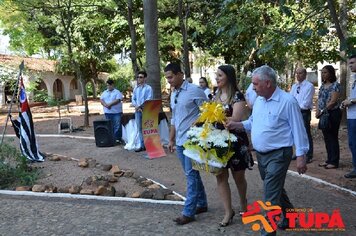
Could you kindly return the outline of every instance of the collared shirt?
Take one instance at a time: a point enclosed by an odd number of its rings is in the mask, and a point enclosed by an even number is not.
[[[153,91],[151,86],[147,84],[143,84],[143,85],[136,86],[133,92],[132,101],[132,103],[135,107],[140,106],[147,100],[151,100],[153,97]]]
[[[315,91],[314,85],[310,82],[305,79],[300,83],[298,82],[293,85],[291,90],[290,92],[296,99],[300,107],[300,109],[307,110],[311,110],[313,107],[313,98]]]
[[[192,125],[197,119],[199,115],[199,107],[203,102],[207,100],[206,96],[203,90],[197,86],[186,81],[184,81],[180,88],[175,90],[172,92],[170,102],[172,110],[172,114],[171,125],[174,125],[176,132],[175,131],[176,139],[176,145],[181,146],[184,144],[187,139],[186,133]]]
[[[211,95],[211,90],[208,88],[207,88],[203,89],[203,90],[208,100],[209,98],[210,100],[209,95]]]
[[[248,120],[241,122],[246,130],[251,131],[251,138],[253,146],[257,152],[267,152],[284,147],[287,147],[295,145],[296,151],[296,156],[300,156],[306,154],[309,148],[308,139],[300,109],[296,100],[294,97],[277,87],[272,96],[267,100],[263,97],[260,96],[256,98],[252,112],[252,114]]]
[[[110,103],[114,101],[115,100],[119,99],[122,101],[123,96],[121,92],[119,90],[115,89],[111,90],[113,91],[105,90],[103,93],[100,98],[102,100],[106,103]],[[111,109],[105,108],[107,107],[103,107],[104,113],[111,114],[123,113],[122,112],[122,102],[119,102],[119,103],[112,106]]]
[[[245,98],[247,102],[251,105],[252,108],[253,106],[253,105],[257,97],[257,95],[255,91],[253,89],[253,84],[251,83],[247,89],[245,94]]]
[[[347,109],[347,119],[356,119],[356,104],[351,104]],[[350,99],[356,99],[356,74],[352,77],[354,77],[354,81],[351,87],[349,98]]]

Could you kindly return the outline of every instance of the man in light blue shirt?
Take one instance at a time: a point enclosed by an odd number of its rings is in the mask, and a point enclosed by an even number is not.
[[[183,79],[184,75],[181,70],[180,65],[175,63],[171,63],[166,66],[164,70],[165,76],[168,82],[174,90],[172,93],[170,102],[172,110],[172,114],[170,136],[168,147],[171,152],[175,151],[173,148],[175,144],[177,155],[182,165],[186,178],[187,184],[186,199],[182,215],[174,220],[178,225],[183,225],[191,222],[195,220],[195,214],[199,214],[207,211],[207,200],[205,190],[200,176],[199,171],[192,169],[191,159],[183,154],[184,149],[183,145],[187,140],[187,132],[189,129],[199,116],[199,107],[203,102],[207,100],[205,93],[197,86],[188,82]]]
[[[309,150],[307,154],[306,153],[307,159],[307,163],[312,162],[313,154],[313,141],[311,133],[311,129],[310,125],[311,119],[311,111],[313,107],[313,98],[315,91],[314,85],[306,79],[307,75],[307,72],[305,68],[298,68],[296,71],[296,75],[297,81],[292,87],[290,94],[294,96],[298,103],[301,110],[305,128],[308,136],[309,146]],[[294,155],[293,159],[294,161],[296,157]]]
[[[305,173],[307,169],[305,156],[309,148],[307,136],[299,106],[294,97],[279,88],[276,83],[277,75],[273,69],[266,65],[255,69],[252,75],[252,81],[254,89],[258,95],[253,106],[252,114],[248,120],[241,122],[234,122],[229,120],[225,126],[229,129],[237,129],[251,131],[251,140],[257,156],[260,175],[264,183],[264,202],[270,201],[272,205],[281,205],[284,216],[287,208],[293,208],[284,188],[284,184],[288,168],[290,164],[293,153],[292,145],[295,145],[297,160],[297,169],[299,174]],[[288,222],[284,217],[279,227],[284,229],[288,227]],[[276,235],[276,232],[270,233],[262,230],[261,235]]]
[[[144,71],[139,71],[137,75],[137,85],[134,90],[133,93],[132,99],[132,103],[135,108],[135,118],[137,126],[140,145],[140,147],[134,151],[137,152],[144,151],[145,149],[143,136],[142,131],[142,113],[144,102],[147,100],[151,100],[153,97],[153,91],[151,86],[147,84],[146,85],[146,81],[147,73]]]
[[[103,109],[106,120],[107,119],[111,120],[113,127],[114,131],[114,135],[117,143],[122,144],[122,131],[121,127],[122,107],[122,94],[119,90],[115,89],[114,81],[110,79],[106,82],[107,86],[107,90],[105,90],[102,94],[100,98],[101,104],[103,105]]]

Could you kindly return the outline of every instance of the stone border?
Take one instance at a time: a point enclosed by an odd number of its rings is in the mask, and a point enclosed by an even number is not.
[[[23,196],[34,196],[38,197],[57,198],[81,199],[93,200],[110,201],[122,201],[131,202],[152,203],[156,204],[177,205],[184,205],[183,201],[158,200],[148,199],[139,198],[119,197],[114,197],[90,195],[83,195],[64,193],[49,193],[41,192],[23,191],[1,190],[0,189],[0,194],[4,195]]]
[[[304,174],[305,175],[300,175],[296,172],[294,171],[288,170],[288,174],[299,177],[311,180],[315,182],[320,183],[333,188],[350,194],[354,196],[356,196],[356,192],[351,190],[328,182],[321,179]],[[35,136],[42,137],[61,137],[79,139],[86,139],[95,140],[95,138],[93,137],[78,136],[68,135],[64,135],[42,134],[38,134]],[[9,134],[11,135],[5,135],[5,137],[15,137],[17,136],[13,135]],[[258,164],[257,161],[253,162],[257,165]],[[183,196],[179,195],[177,195],[181,197]],[[186,198],[182,199],[185,200],[185,199]]]

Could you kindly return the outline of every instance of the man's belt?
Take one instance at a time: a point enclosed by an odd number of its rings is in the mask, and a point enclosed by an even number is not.
[[[302,114],[303,113],[307,113],[311,111],[310,109],[301,109]]]
[[[287,148],[292,148],[290,147],[280,147],[282,148],[275,149],[265,152],[260,152],[256,150],[257,153],[261,155],[265,155],[269,154],[273,152],[280,151]]]

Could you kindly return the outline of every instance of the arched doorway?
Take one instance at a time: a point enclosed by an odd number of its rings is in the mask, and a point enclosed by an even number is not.
[[[37,82],[36,90],[42,90],[47,91],[47,87],[43,80],[41,79],[40,78]]]
[[[56,79],[53,85],[53,95],[55,99],[63,99],[64,97],[64,87],[62,81],[60,79]]]
[[[36,81],[36,85],[35,92],[33,94],[33,100],[36,102],[41,102],[46,101],[46,100],[48,96],[48,90],[46,85],[42,79],[37,79]]]
[[[79,84],[77,79],[72,79],[70,83],[70,99],[74,99],[75,97],[75,95],[79,95],[81,94],[80,90],[81,91],[79,88]]]

